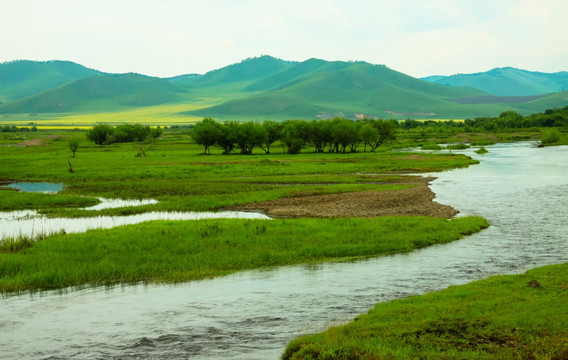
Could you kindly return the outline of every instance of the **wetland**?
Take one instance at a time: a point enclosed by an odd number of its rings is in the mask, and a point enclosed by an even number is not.
[[[378,303],[434,291],[498,274],[523,272],[537,266],[567,262],[565,211],[566,147],[536,148],[528,142],[488,146],[489,153],[480,156],[471,149],[415,156],[387,151],[371,154],[300,154],[293,158],[280,154],[240,157],[194,155],[199,152],[181,139],[156,145],[143,158],[134,156],[139,149],[129,144],[110,147],[84,146],[73,160],[74,174],[67,172],[65,147],[2,147],[7,166],[0,171],[3,180],[50,181],[67,184],[60,194],[25,194],[7,190],[0,191],[5,210],[21,210],[31,203],[42,217],[84,218],[103,215],[124,217],[156,211],[204,211],[234,209],[260,210],[285,217],[271,220],[215,219],[196,222],[156,221],[107,230],[91,230],[84,234],[56,234],[13,251],[7,248],[2,254],[2,347],[9,358],[180,358],[279,358],[291,339],[348,321]],[[419,213],[395,213],[406,216],[356,218],[354,202],[362,209],[393,199],[412,190],[421,192],[425,202],[451,211],[435,219]],[[97,198],[156,199],[156,203],[85,211],[100,202]],[[307,207],[334,209],[305,219]],[[415,180],[400,175],[419,171],[434,179]],[[197,264],[192,270],[182,264]],[[289,210],[279,213],[277,205]],[[18,275],[9,271],[15,265]],[[457,211],[459,217],[448,220]]]

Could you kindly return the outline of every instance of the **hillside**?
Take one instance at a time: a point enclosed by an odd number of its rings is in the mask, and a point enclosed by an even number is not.
[[[223,119],[248,117],[269,118],[279,119],[288,117],[307,118],[324,118],[339,114],[355,118],[363,116],[407,118],[406,117],[464,116],[473,112],[468,107],[445,100],[447,98],[459,98],[473,96],[488,95],[477,89],[441,86],[422,81],[395,71],[383,66],[359,62],[327,62],[322,60],[310,59],[305,62],[299,63],[280,73],[258,81],[250,85],[249,89],[270,89],[262,93],[231,101],[212,107],[191,112],[203,116],[211,116]]]
[[[123,74],[121,75],[98,75],[80,79],[31,97],[0,106],[0,113],[50,113],[100,111],[133,107],[142,107],[174,102],[182,100],[181,88],[177,85],[162,79],[148,77],[136,74]]]
[[[79,79],[95,75],[101,75],[99,71],[93,70],[72,62],[64,61],[49,61],[45,62],[29,61],[18,61],[8,62],[0,64],[0,102],[3,103],[28,97],[73,81]]]
[[[503,68],[498,68],[485,72],[470,74],[458,74],[450,76],[432,76],[423,78],[423,80],[441,85],[462,86],[467,86],[476,88],[496,96],[526,96],[539,95],[560,92],[568,90],[568,72],[546,73],[529,71],[508,67]]]
[[[168,104],[171,116],[192,119],[208,116],[221,120],[273,119],[278,120],[293,118],[310,119],[343,116],[354,118],[370,117],[403,119],[410,118],[471,118],[481,116],[495,116],[506,110],[514,110],[524,114],[543,111],[547,108],[564,107],[568,103],[563,82],[568,76],[568,72],[552,74],[535,73],[511,68],[495,69],[491,72],[450,77],[434,76],[425,81],[411,77],[382,65],[375,65],[363,62],[328,61],[314,58],[301,62],[286,61],[269,56],[262,56],[245,60],[201,75],[191,74],[162,79],[135,74],[112,75],[98,72],[70,62],[55,61],[42,63],[25,61],[0,64],[1,83],[0,90],[13,97],[0,103],[0,114],[64,114],[125,111],[159,105]],[[45,90],[25,98],[16,98],[27,92],[38,91]],[[530,86],[536,94],[525,94]],[[457,87],[459,78],[469,79],[461,82]],[[444,84],[456,80],[454,85]],[[551,91],[553,86],[560,90]]]

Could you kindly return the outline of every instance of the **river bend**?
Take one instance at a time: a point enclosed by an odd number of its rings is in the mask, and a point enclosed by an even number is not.
[[[342,262],[249,271],[217,279],[173,285],[129,285],[6,297],[0,301],[0,359],[181,359],[277,359],[289,340],[299,335],[323,330],[327,327],[348,321],[358,314],[366,312],[376,303],[437,290],[498,274],[520,273],[534,267],[568,261],[568,147],[535,148],[530,142],[488,146],[490,153],[480,156],[467,149],[466,154],[481,160],[481,164],[462,169],[437,174],[431,186],[439,202],[453,206],[464,215],[478,214],[488,219],[492,225],[489,229],[459,241],[403,254],[352,262]]]

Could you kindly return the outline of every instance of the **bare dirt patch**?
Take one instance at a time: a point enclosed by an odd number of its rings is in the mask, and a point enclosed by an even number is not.
[[[36,138],[28,140],[24,140],[24,141],[17,144],[17,145],[22,146],[40,146],[44,145],[44,141],[47,140],[51,140],[55,139],[59,137],[58,135],[49,135],[43,138]]]
[[[23,146],[39,146],[43,145],[43,140],[38,138],[34,138],[36,139],[26,140],[21,142],[16,145]]]
[[[231,208],[233,210],[246,210],[261,211],[271,216],[292,217],[368,217],[391,216],[426,216],[446,218],[450,218],[459,212],[449,206],[440,204],[433,201],[435,195],[428,186],[428,182],[433,178],[409,177],[396,183],[405,183],[414,185],[409,188],[398,190],[357,192],[337,194],[322,195],[298,196],[251,204],[238,205]]]

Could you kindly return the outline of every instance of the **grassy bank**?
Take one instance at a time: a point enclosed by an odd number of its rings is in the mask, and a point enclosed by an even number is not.
[[[73,208],[93,206],[101,202],[97,199],[88,197],[65,195],[58,195],[38,193],[23,192],[7,189],[2,189],[0,192],[0,211],[5,211],[27,209],[49,209],[62,207],[67,208]]]
[[[222,275],[242,270],[269,266],[316,262],[387,254],[409,251],[435,244],[449,242],[487,227],[486,220],[476,217],[461,218],[450,220],[420,217],[388,217],[367,219],[346,218],[340,219],[234,220],[215,220],[164,222],[152,222],[106,230],[93,230],[83,234],[55,235],[35,243],[28,243],[29,247],[15,249],[5,246],[0,251],[0,291],[7,292],[24,290],[61,288],[71,286],[112,284],[119,282],[172,282],[193,280]]]
[[[347,325],[331,328],[322,333],[300,338],[291,342],[283,355],[283,359],[508,359],[568,359],[568,263],[535,269],[521,275],[495,277],[461,286],[454,286],[442,291],[376,305],[368,314],[360,315]]]

